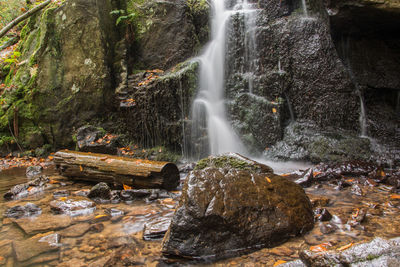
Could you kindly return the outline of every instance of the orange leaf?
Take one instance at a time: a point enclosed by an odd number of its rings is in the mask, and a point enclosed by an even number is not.
[[[64,201],[68,200],[67,199],[66,197],[60,197],[59,200]]]
[[[400,195],[396,194],[392,194],[390,197],[392,199],[400,199]]]
[[[313,172],[313,176],[315,176],[321,174],[321,172],[315,171]]]
[[[277,112],[276,108],[272,108],[272,112],[275,113]]]
[[[108,159],[108,157],[101,157],[100,160],[104,161]]]
[[[49,183],[52,184],[56,184],[61,183],[59,181],[50,179]]]
[[[83,167],[80,165],[79,164],[80,171],[83,172]]]
[[[114,159],[108,159],[107,158],[106,163],[110,163],[114,161]]]
[[[349,244],[343,246],[337,249],[338,250],[340,251],[345,250],[351,247],[352,245],[353,247],[353,243],[349,243]]]
[[[49,161],[50,160],[53,160],[55,158],[52,156],[48,156]]]
[[[310,249],[311,251],[316,252],[320,252],[327,251],[327,247],[333,246],[329,243],[329,242],[327,243],[323,243],[315,246],[311,246]]]
[[[383,177],[386,175],[384,171],[382,169],[379,173],[380,176]]]
[[[267,177],[265,177],[268,182],[271,183],[271,182],[270,178],[266,176]]]
[[[30,192],[33,188],[34,187],[28,187],[27,191]]]
[[[281,264],[286,263],[286,261],[282,260],[278,260],[278,261],[274,263],[273,267],[275,267]]]
[[[100,215],[95,216],[95,219],[102,218],[102,217],[106,217],[107,215],[102,214]]]
[[[128,190],[133,188],[132,187],[124,184],[123,185],[124,190]]]

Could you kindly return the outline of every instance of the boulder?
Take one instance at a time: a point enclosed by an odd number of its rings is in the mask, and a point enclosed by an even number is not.
[[[170,227],[164,239],[162,251],[164,255],[194,258],[220,258],[262,247],[270,247],[283,242],[291,237],[305,233],[313,227],[314,223],[313,213],[310,201],[300,186],[282,177],[269,173],[256,172],[245,167],[248,163],[242,161],[236,168],[230,167],[228,163],[223,163],[221,168],[204,166],[193,171],[188,175],[183,190],[181,199],[173,217]],[[226,161],[231,161],[235,158],[225,156],[215,158],[213,162]]]
[[[56,214],[66,214],[72,216],[78,216],[85,215],[93,213],[96,209],[94,202],[85,200],[75,200],[77,201],[69,200],[64,200],[66,201],[58,200],[54,200],[49,203],[52,212]]]

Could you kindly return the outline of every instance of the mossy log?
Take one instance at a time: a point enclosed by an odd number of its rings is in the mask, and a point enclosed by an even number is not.
[[[172,163],[129,158],[125,157],[121,157],[104,154],[91,153],[62,150],[54,154],[54,161],[60,174],[74,179],[98,182],[115,183],[123,184],[131,186],[135,188],[163,188],[169,190],[175,189],[179,183],[179,171],[176,165]]]

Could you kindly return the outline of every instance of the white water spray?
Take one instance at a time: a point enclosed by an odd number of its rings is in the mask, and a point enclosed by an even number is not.
[[[213,17],[211,23],[211,39],[202,56],[199,57],[200,67],[200,79],[199,92],[193,104],[192,117],[193,115],[193,125],[192,134],[195,139],[204,138],[205,130],[208,137],[209,153],[213,155],[229,152],[235,152],[247,154],[246,150],[240,139],[231,126],[227,118],[224,99],[225,93],[224,70],[226,38],[226,29],[231,16],[237,12],[244,12],[249,5],[246,1],[239,1],[232,10],[226,10],[224,1],[218,0],[212,0]],[[238,11],[238,4],[243,5]]]

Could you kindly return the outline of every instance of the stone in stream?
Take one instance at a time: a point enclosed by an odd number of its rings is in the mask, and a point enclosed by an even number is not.
[[[50,233],[46,235],[40,235],[21,241],[13,241],[13,247],[17,261],[22,262],[28,260],[43,253],[52,251],[60,249],[58,245],[59,241],[59,234]]]
[[[99,200],[110,200],[111,198],[111,190],[109,186],[106,183],[102,182],[101,182],[92,187],[88,195],[89,198]]]
[[[220,258],[263,247],[270,247],[281,243],[294,236],[302,234],[313,228],[314,222],[313,212],[310,201],[300,186],[270,172],[264,173],[254,162],[250,163],[228,155],[207,159],[213,167],[216,161],[221,168],[207,167],[208,162],[200,161],[198,165],[188,176],[184,186],[181,199],[173,217],[170,227],[163,241],[162,253],[167,256],[180,256],[194,259],[201,258]]]
[[[80,151],[97,153],[110,154],[117,155],[120,137],[116,135],[104,135],[104,132],[93,126],[87,125],[88,126],[83,126],[78,129],[76,134],[77,144]]]
[[[23,206],[18,205],[10,208],[6,211],[4,215],[5,217],[14,218],[28,217],[41,214],[41,208],[40,208],[36,205],[32,203],[28,203]]]
[[[151,240],[156,239],[163,238],[169,227],[171,223],[171,218],[169,217],[158,217],[160,218],[156,218],[149,222],[145,224],[143,232],[143,239],[146,240]]]
[[[26,174],[27,178],[32,178],[36,176],[41,174],[43,170],[43,167],[39,165],[37,166],[28,166],[26,169]]]
[[[23,218],[17,219],[13,222],[18,225],[27,235],[31,235],[36,233],[49,231],[56,230],[68,227],[73,222],[69,216],[61,215],[48,215],[42,214],[41,216],[34,218]]]
[[[78,223],[80,224],[75,224],[58,232],[62,237],[79,237],[86,233],[90,228],[92,226],[88,223]]]
[[[317,267],[321,266],[396,266],[400,266],[400,238],[396,238],[387,240],[377,237],[370,242],[356,245],[346,250],[342,251],[313,252],[308,250],[302,251],[300,253],[300,257],[304,264]]]
[[[332,218],[332,216],[326,208],[318,208],[314,210],[314,212],[316,220],[321,221],[330,221]]]
[[[26,183],[21,184],[13,186],[9,191],[4,194],[4,199],[9,200],[18,199],[41,192],[47,188],[51,187],[51,185],[47,183],[50,181],[48,177],[43,175],[41,175],[33,180]]]
[[[54,200],[49,203],[52,212],[56,214],[66,214],[72,216],[78,216],[90,214],[94,212],[96,210],[95,203],[91,201],[85,200],[75,200],[77,201],[69,200]]]

